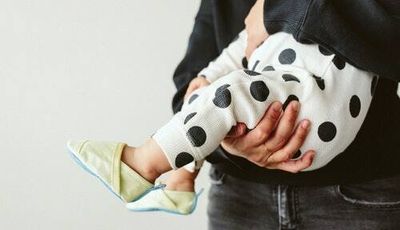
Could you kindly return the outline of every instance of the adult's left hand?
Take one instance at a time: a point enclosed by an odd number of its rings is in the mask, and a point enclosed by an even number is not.
[[[304,119],[296,128],[296,122],[300,104],[296,101],[291,101],[281,117],[282,110],[282,106],[280,102],[275,102],[269,107],[264,116],[256,127],[247,133],[245,124],[240,123],[233,128],[229,136],[228,135],[220,145],[230,154],[242,157],[259,166],[270,169],[279,169],[289,172],[296,173],[310,166],[316,151],[310,150],[304,153],[298,160],[290,160],[303,144],[309,132],[310,122]]]
[[[267,39],[269,35],[265,27],[264,22],[264,0],[257,0],[253,7],[251,9],[245,20],[245,29],[247,33],[247,46],[245,51],[245,55],[247,59],[248,60],[255,49]]]

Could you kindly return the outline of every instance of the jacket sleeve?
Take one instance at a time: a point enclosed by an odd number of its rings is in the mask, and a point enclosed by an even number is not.
[[[199,10],[196,16],[193,29],[189,39],[189,42],[186,53],[183,59],[179,64],[176,69],[173,76],[173,80],[176,87],[177,91],[173,98],[172,105],[174,113],[180,111],[183,103],[183,98],[187,89],[189,82],[198,75],[198,74],[207,64],[218,56],[218,52],[213,21],[212,8],[210,0],[202,0],[200,6]]]
[[[267,31],[271,34],[280,31],[285,31],[292,34],[296,40],[306,43],[316,43],[322,46],[356,67],[376,73],[382,77],[391,79],[396,81],[400,81],[400,4],[399,0],[295,0],[265,0],[264,9],[264,21]]]
[[[236,39],[229,44],[215,60],[209,63],[207,67],[202,70],[198,75],[205,77],[209,82],[213,82],[219,78],[226,75],[235,70],[247,68],[247,60],[245,60],[245,50],[247,42],[247,34],[245,30],[244,30],[238,34]]]

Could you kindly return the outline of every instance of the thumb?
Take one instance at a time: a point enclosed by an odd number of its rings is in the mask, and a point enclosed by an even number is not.
[[[236,126],[232,127],[232,128],[226,136],[228,138],[237,138],[245,134],[247,132],[246,128],[247,129],[246,125],[243,123],[238,123]]]

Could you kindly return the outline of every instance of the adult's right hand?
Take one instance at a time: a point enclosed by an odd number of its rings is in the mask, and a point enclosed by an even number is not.
[[[312,162],[315,152],[311,150],[306,152],[300,159],[290,160],[302,145],[309,131],[310,123],[308,120],[302,120],[296,128],[296,121],[300,105],[298,101],[292,101],[283,113],[281,102],[275,102],[269,107],[264,116],[257,126],[252,130],[247,133],[245,124],[238,124],[224,140],[221,144],[224,149],[231,154],[243,157],[259,166],[271,169],[278,169],[294,173],[296,173],[310,166]]]

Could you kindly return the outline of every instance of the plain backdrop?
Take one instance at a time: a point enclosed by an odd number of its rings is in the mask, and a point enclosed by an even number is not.
[[[161,213],[132,213],[100,183],[73,163],[66,150],[66,142],[70,139],[118,140],[134,145],[140,144],[172,116],[171,100],[175,90],[172,80],[173,71],[184,54],[200,0],[154,1],[122,0],[0,0],[0,162],[0,229],[93,229],[97,230],[142,229],[207,229],[206,213],[208,180],[208,167],[201,172],[198,182],[198,188],[205,187],[207,192],[201,196],[197,210],[191,216],[178,216]]]

